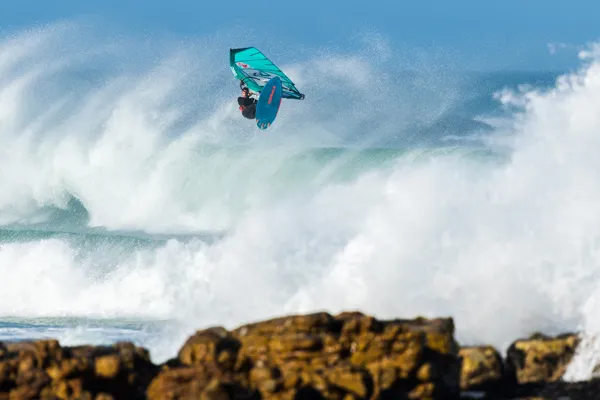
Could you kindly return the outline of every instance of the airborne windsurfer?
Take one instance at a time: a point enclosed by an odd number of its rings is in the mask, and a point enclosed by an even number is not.
[[[248,119],[254,119],[256,115],[256,108],[257,100],[251,97],[250,96],[250,92],[248,88],[241,85],[242,89],[242,96],[238,97],[239,110],[241,111],[243,116]]]
[[[292,80],[259,50],[255,47],[246,47],[242,48],[229,48],[229,65],[234,77],[240,81],[241,96],[237,98],[239,107],[243,117],[251,120],[254,119],[258,128],[264,130],[272,125],[277,115],[282,99],[292,99],[301,100],[305,97],[295,86]]]

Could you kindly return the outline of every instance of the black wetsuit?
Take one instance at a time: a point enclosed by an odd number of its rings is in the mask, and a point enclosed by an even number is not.
[[[256,106],[257,100],[253,98],[247,97],[238,97],[238,103],[240,106],[240,110],[242,111],[242,115],[246,118],[250,119],[254,119],[256,114]]]

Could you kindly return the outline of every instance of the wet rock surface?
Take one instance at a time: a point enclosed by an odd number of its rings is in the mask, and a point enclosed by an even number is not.
[[[546,399],[600,399],[600,380],[568,384],[560,380],[580,341],[575,334],[547,337],[539,334],[514,341],[504,356],[491,346],[459,346],[454,337],[454,324],[452,318],[380,320],[354,311],[335,315],[323,313],[286,316],[241,326],[231,331],[217,327],[197,331],[186,340],[173,358],[159,365],[153,363],[147,350],[129,343],[120,343],[110,346],[87,346],[63,347],[56,340],[10,343],[0,343],[0,399],[220,399],[453,399],[466,398],[499,399],[535,398]]]
[[[145,390],[158,371],[158,367],[150,361],[149,353],[144,349],[128,343],[118,343],[112,346],[91,346],[63,347],[55,340],[41,340],[43,341],[3,344],[0,354],[0,398],[17,399],[76,399],[145,398]]]
[[[513,380],[521,384],[537,383],[544,382],[555,382],[561,378],[574,354],[580,339],[574,334],[567,334],[556,337],[550,337],[540,334],[536,334],[527,339],[516,340],[510,347],[507,352],[507,372]]]

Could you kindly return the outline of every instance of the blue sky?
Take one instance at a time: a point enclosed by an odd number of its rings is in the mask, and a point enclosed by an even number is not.
[[[37,0],[3,0],[0,4],[0,26],[3,32],[64,19],[85,17],[100,21],[110,27],[139,34],[197,36],[218,32],[240,32],[241,43],[245,32],[239,26],[249,27],[261,41],[276,40],[294,45],[351,47],[355,32],[359,30],[374,31],[388,39],[392,47],[408,54],[448,52],[462,67],[472,69],[515,69],[554,70],[567,68],[577,64],[575,47],[600,38],[600,0],[583,0],[572,2],[553,0],[516,0],[488,1],[476,0],[438,1],[428,0],[408,1],[396,0],[348,1],[306,0],[297,2],[260,0],[261,8],[246,9],[242,6],[251,2],[180,0],[131,0],[127,1],[105,0],[100,1],[66,0],[43,1]],[[552,43],[566,44],[561,52],[551,55],[547,47]],[[231,48],[241,44],[232,43]]]

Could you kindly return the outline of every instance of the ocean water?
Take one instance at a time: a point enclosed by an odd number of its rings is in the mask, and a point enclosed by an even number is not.
[[[149,349],[156,363],[175,355],[185,339],[197,329],[218,325],[231,328],[246,322],[296,312],[358,310],[384,318],[453,316],[461,344],[492,344],[503,350],[515,339],[538,331],[553,334],[581,329],[586,339],[568,374],[571,379],[588,378],[600,354],[597,342],[600,281],[600,49],[593,46],[581,54],[580,69],[560,72],[462,72],[426,63],[408,69],[384,41],[365,40],[350,52],[265,49],[296,82],[307,98],[302,102],[284,101],[275,125],[263,132],[239,115],[235,100],[239,90],[226,64],[231,38],[217,35],[187,42],[103,36],[75,24],[64,23],[11,33],[0,40],[0,341],[52,337],[67,345],[131,340]]]

